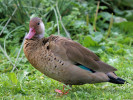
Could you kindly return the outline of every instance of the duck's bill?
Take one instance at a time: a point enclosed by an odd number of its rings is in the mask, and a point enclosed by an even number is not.
[[[25,38],[28,39],[30,39],[34,37],[35,33],[36,33],[34,28],[30,28],[29,31],[29,32],[26,36]]]

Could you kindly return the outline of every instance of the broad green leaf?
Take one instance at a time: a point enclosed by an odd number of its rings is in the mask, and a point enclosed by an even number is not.
[[[97,44],[98,43],[93,40],[92,39],[90,36],[86,36],[83,41],[83,43],[85,47],[96,46]]]

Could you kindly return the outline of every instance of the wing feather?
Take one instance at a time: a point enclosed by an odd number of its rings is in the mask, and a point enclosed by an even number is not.
[[[51,46],[50,47],[52,51],[55,55],[60,57],[60,58],[64,60],[68,60],[68,61],[73,63],[76,64],[78,63],[87,67],[88,68],[89,68],[95,71],[103,72],[107,73],[109,72],[113,72],[117,70],[117,69],[101,61],[98,56],[88,49],[84,47],[80,44],[76,42],[66,38],[58,36],[53,36],[53,35],[49,37],[49,42],[51,41],[55,41],[51,43],[50,42]]]
[[[66,50],[66,54],[70,60],[71,60],[76,63],[79,63],[95,71],[106,72],[104,73],[116,71],[116,70],[118,70],[113,67],[101,61],[100,60],[98,57],[98,56],[88,49],[84,47],[80,44],[76,42],[72,41],[65,41],[64,47]]]

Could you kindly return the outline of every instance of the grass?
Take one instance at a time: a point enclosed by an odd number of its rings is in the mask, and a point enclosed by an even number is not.
[[[84,0],[71,0],[71,2],[67,0],[58,0],[58,6],[56,1],[40,0],[39,1],[35,0],[30,1],[24,0],[11,0],[9,3],[8,0],[1,0],[0,5],[1,5],[0,12],[1,15],[0,20],[1,24],[0,25],[0,100],[63,100],[111,100],[133,100],[133,52],[133,29],[132,31],[133,22],[131,22],[133,18],[132,9],[132,0],[128,0],[127,4],[127,0],[109,1],[101,0],[98,8],[97,1],[93,0],[88,1]],[[128,81],[128,83],[121,85],[113,84],[108,82],[104,83],[77,85],[73,86],[71,91],[66,95],[61,96],[56,93],[54,89],[62,89],[63,83],[60,83],[44,75],[32,67],[25,57],[23,52],[21,50],[23,38],[25,33],[28,32],[28,28],[29,20],[33,16],[37,16],[42,18],[45,24],[46,30],[46,36],[49,36],[51,34],[58,34],[69,37],[69,32],[72,39],[79,42],[84,46],[91,49],[94,52],[101,58],[101,60],[117,68],[116,74],[120,77]],[[126,22],[116,23],[109,19],[120,17],[128,20]],[[94,25],[95,27],[96,32],[92,30]],[[111,12],[114,12],[113,18]]]
[[[117,75],[126,80],[129,82],[123,85],[119,85],[110,83],[106,83],[88,84],[78,86],[78,85],[73,86],[71,91],[66,95],[61,96],[57,94],[54,90],[57,89],[62,89],[63,84],[56,81],[44,75],[35,69],[28,63],[26,62],[21,69],[19,69],[11,73],[10,74],[10,69],[11,65],[7,65],[7,68],[2,71],[1,69],[0,74],[0,99],[3,100],[11,100],[9,99],[16,100],[42,100],[40,99],[46,100],[44,99],[53,100],[76,100],[87,100],[85,99],[94,100],[107,100],[105,99],[121,100],[125,99],[132,100],[133,98],[133,79],[132,75],[133,69],[133,57],[132,59],[133,53],[133,48],[130,46],[126,44],[122,44],[117,41],[116,42],[116,38],[109,38],[105,43],[106,50],[100,54],[100,58],[110,64],[114,66],[118,69],[117,74]],[[121,50],[121,48],[125,51],[124,54],[122,50],[122,52],[115,52]],[[114,52],[113,52],[109,49],[113,47]],[[3,56],[1,53],[0,57]],[[1,66],[2,68],[2,64],[1,62]]]

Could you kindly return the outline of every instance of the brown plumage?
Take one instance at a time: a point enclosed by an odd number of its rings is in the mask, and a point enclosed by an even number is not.
[[[84,47],[78,43],[66,38],[58,36],[55,36],[51,35],[51,36],[47,38],[43,38],[44,30],[45,30],[44,25],[41,19],[36,17],[34,18],[32,18],[29,25],[30,29],[29,33],[26,37],[23,50],[24,50],[25,55],[30,63],[38,70],[49,77],[66,84],[73,85],[77,85],[89,83],[109,82],[115,83],[118,84],[124,84],[125,80],[122,79],[117,77],[114,73],[115,70],[117,69],[103,62],[92,52],[88,49]],[[84,69],[78,66],[81,65],[89,69],[91,70],[89,71]]]

